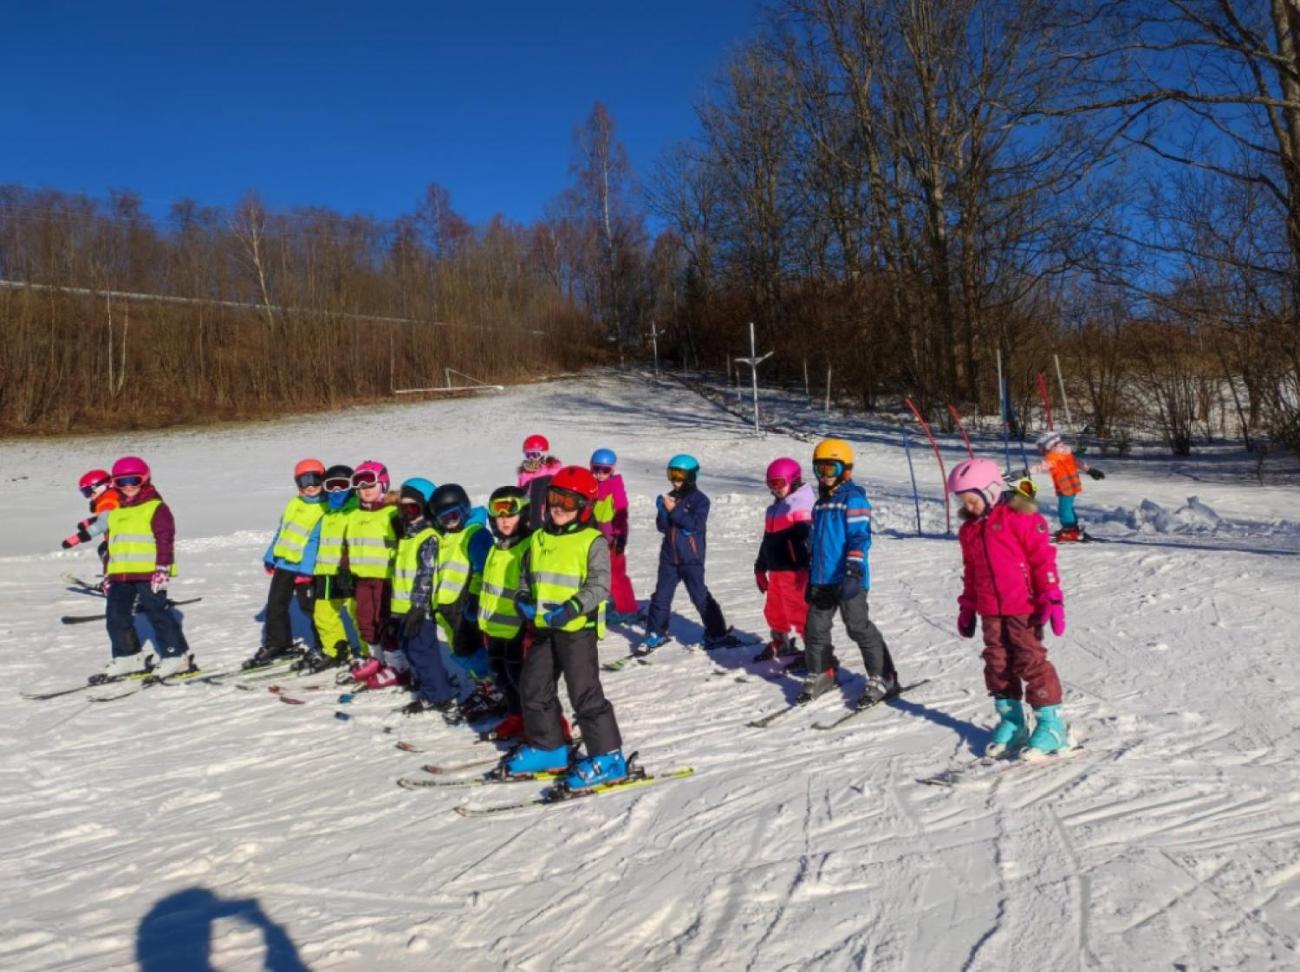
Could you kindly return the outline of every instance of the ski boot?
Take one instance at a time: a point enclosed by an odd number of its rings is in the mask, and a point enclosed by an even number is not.
[[[985,758],[999,758],[1014,754],[1025,747],[1031,737],[1025,721],[1021,700],[997,697],[995,701],[996,710],[1000,718],[999,724],[995,727],[992,738],[984,753]]]
[[[409,684],[409,679],[404,674],[388,666],[381,666],[365,680],[365,685],[368,690],[380,690]]]
[[[346,652],[340,652],[336,654],[330,654],[318,649],[313,649],[303,655],[298,664],[297,669],[301,674],[315,674],[343,665],[347,658]]]
[[[762,651],[753,657],[752,661],[759,662],[774,660],[787,651],[787,647],[793,639],[786,633],[771,630],[771,639],[764,647]]]
[[[263,645],[253,655],[241,664],[241,669],[246,670],[263,667],[286,658],[294,657],[299,653],[294,646],[277,646]]]
[[[706,651],[711,651],[739,647],[744,643],[736,636],[732,627],[728,627],[726,631],[716,636],[704,636],[703,645]]]
[[[401,708],[400,713],[404,716],[419,716],[434,712],[445,713],[456,705],[452,699],[439,702],[430,701],[417,697]]]
[[[1021,759],[1029,762],[1043,760],[1055,753],[1071,748],[1072,744],[1068,728],[1060,716],[1058,705],[1034,708],[1036,723],[1027,745],[1020,755]]]
[[[666,634],[658,632],[647,632],[641,643],[633,653],[640,656],[644,656],[668,643],[672,640],[670,636]]]
[[[491,729],[480,736],[486,741],[502,741],[522,738],[524,734],[524,722],[521,714],[509,714]]]
[[[196,669],[193,653],[162,657],[153,671],[153,676],[158,679],[163,679],[188,672]]]
[[[896,675],[891,676],[869,676],[865,690],[855,706],[859,709],[867,708],[877,704],[898,694],[898,683]]]
[[[1066,528],[1064,527],[1056,532],[1055,539],[1057,543],[1072,542],[1078,542],[1081,538],[1080,528],[1076,526]]]
[[[350,669],[349,674],[352,680],[359,682],[366,682],[378,673],[383,666],[379,658],[373,655],[362,660]]]
[[[796,705],[805,705],[835,687],[837,683],[836,678],[837,672],[835,668],[828,668],[822,672],[805,678],[801,691],[795,702]]]
[[[464,720],[471,721],[499,717],[505,714],[507,706],[505,697],[489,679],[479,682],[470,696],[460,703],[460,711]]]
[[[559,772],[568,769],[570,752],[568,745],[548,749],[543,749],[525,743],[508,755],[500,766],[506,775],[517,775],[544,772]]]
[[[607,603],[606,618],[607,623],[612,624],[622,624],[626,625],[639,623],[644,621],[644,612],[639,610],[628,613],[619,612],[615,610],[612,601]]]
[[[102,671],[91,676],[88,680],[88,684],[101,684],[119,679],[132,674],[151,671],[153,664],[153,654],[141,651],[130,654],[113,656]]]
[[[598,785],[616,783],[627,779],[629,775],[628,765],[620,749],[609,753],[590,756],[576,763],[562,782],[563,789],[570,793],[590,789]]]

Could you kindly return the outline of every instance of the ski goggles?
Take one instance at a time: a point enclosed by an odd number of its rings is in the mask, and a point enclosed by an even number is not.
[[[1014,484],[1013,489],[1016,492],[1030,499],[1036,499],[1037,489],[1033,481],[1028,478],[1022,478]]]
[[[547,494],[547,506],[569,512],[575,512],[582,508],[585,502],[582,498],[571,492],[551,489]]]
[[[538,461],[542,459],[544,455],[543,450],[525,450],[523,454],[526,461]]]
[[[615,467],[608,465],[594,464],[590,466],[590,471],[595,475],[609,475],[613,473]]]
[[[785,478],[779,477],[775,477],[767,479],[766,484],[768,489],[773,491],[786,488],[790,485]]]
[[[91,485],[80,487],[80,491],[83,496],[88,499],[93,497],[97,491],[110,485],[112,481],[111,479],[101,481]]]
[[[437,522],[441,525],[448,528],[454,527],[460,523],[465,519],[465,511],[459,507],[450,507],[439,512],[436,517]]]
[[[685,470],[675,469],[670,469],[667,473],[667,478],[672,482],[676,484],[684,483],[688,481],[689,475]]]
[[[113,484],[116,487],[139,487],[143,485],[145,481],[145,477],[137,475],[124,476],[114,477]]]
[[[351,480],[352,485],[359,488],[378,486],[380,482],[378,473],[372,470],[365,470],[354,473]]]
[[[352,487],[352,482],[350,478],[346,477],[335,477],[324,480],[323,485],[326,492],[335,493],[349,491]]]
[[[322,474],[313,472],[307,472],[296,476],[294,481],[297,487],[301,489],[322,486],[324,482],[324,478]]]
[[[491,500],[489,504],[489,511],[491,516],[495,517],[518,516],[522,513],[527,504],[527,500],[512,495]]]
[[[845,468],[844,463],[838,460],[820,460],[813,463],[813,467],[816,474],[819,478],[839,478],[843,473]]]
[[[399,503],[399,512],[404,519],[413,521],[420,518],[423,514],[423,504],[416,500],[412,499],[401,499]]]

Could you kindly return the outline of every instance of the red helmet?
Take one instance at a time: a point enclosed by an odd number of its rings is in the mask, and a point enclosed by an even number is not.
[[[112,477],[108,471],[101,469],[94,469],[84,474],[80,479],[78,485],[79,489],[85,494],[89,495],[88,491],[92,491],[101,486],[106,486],[110,484]]]
[[[523,443],[522,449],[524,453],[533,452],[547,453],[550,449],[550,444],[546,437],[538,434],[534,434],[528,436]]]
[[[579,500],[579,519],[584,523],[592,516],[592,507],[599,495],[599,486],[593,474],[585,467],[571,465],[563,468],[554,475],[549,484],[549,489],[574,496]]]
[[[146,483],[150,477],[150,469],[146,462],[141,458],[133,456],[125,456],[117,460],[112,466],[112,475],[114,479],[121,477],[141,477]]]

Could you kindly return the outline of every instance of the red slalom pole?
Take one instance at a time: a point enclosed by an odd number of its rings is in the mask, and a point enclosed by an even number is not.
[[[953,419],[967,449],[969,458],[973,459],[975,458],[971,444],[963,424],[958,409],[950,402],[947,406],[950,415]]]
[[[1044,406],[1046,422],[1048,431],[1053,430],[1053,421],[1051,403],[1045,375],[1041,372],[1037,374],[1037,382],[1040,395]]]
[[[926,435],[932,447],[940,468],[944,501],[947,533],[951,534],[951,520],[950,503],[946,479],[946,471],[940,450],[929,425],[910,398],[904,398],[904,402],[912,412],[918,421]]]

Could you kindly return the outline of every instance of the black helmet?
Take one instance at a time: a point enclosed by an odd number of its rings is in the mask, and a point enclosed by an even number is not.
[[[530,501],[527,490],[513,485],[507,485],[495,489],[488,500],[489,524],[494,536],[501,536],[497,531],[496,520],[498,516],[517,515],[522,517],[514,537],[528,534],[528,512]]]
[[[346,492],[352,492],[352,486],[351,481],[353,473],[352,467],[342,464],[336,464],[329,467],[325,472],[323,480],[326,492],[337,492],[341,490],[329,490],[330,481],[341,481],[346,480],[347,484]]]
[[[450,527],[450,529],[461,529],[468,520],[471,508],[470,499],[463,487],[455,483],[449,483],[438,487],[429,502],[429,511],[431,519],[444,529],[449,528],[443,521],[444,517],[449,518],[453,512],[459,513],[459,521]]]

